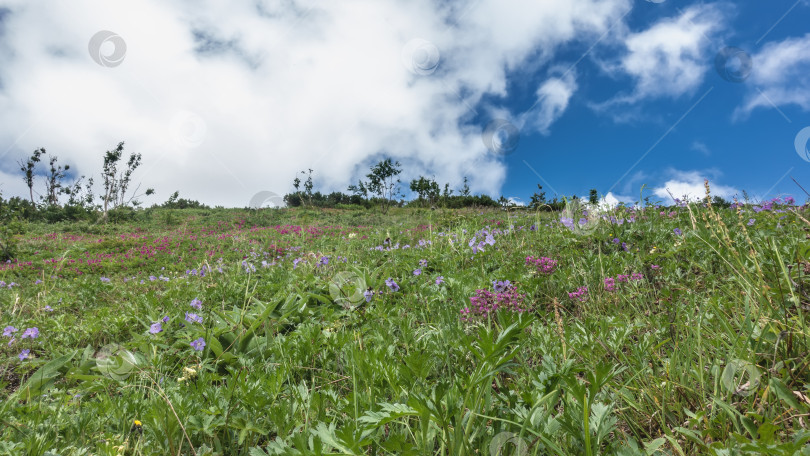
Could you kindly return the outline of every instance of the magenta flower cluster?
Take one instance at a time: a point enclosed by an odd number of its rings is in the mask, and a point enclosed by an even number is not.
[[[493,292],[488,290],[480,289],[476,290],[476,295],[470,298],[470,306],[464,308],[460,310],[461,317],[462,321],[471,321],[477,318],[486,317],[500,309],[521,313],[529,310],[524,303],[524,295],[519,293],[514,285],[507,281],[505,282],[495,282],[498,286],[497,291]]]
[[[633,273],[629,275],[624,274],[620,274],[615,277],[606,277],[604,280],[605,291],[614,292],[617,288],[616,283],[628,283],[632,281],[638,281],[643,279],[643,274],[639,273]]]
[[[588,286],[581,286],[583,287],[578,287],[576,291],[568,293],[569,298],[581,302],[585,302],[588,298]]]
[[[558,262],[557,261],[547,257],[542,257],[536,258],[532,256],[528,256],[525,260],[525,265],[534,268],[538,273],[546,275],[552,274],[555,270],[557,266]]]

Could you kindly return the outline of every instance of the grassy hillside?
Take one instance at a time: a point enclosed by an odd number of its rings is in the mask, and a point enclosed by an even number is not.
[[[810,308],[810,223],[805,209],[776,203],[725,210],[696,204],[672,208],[620,209],[583,225],[551,213],[393,209],[385,216],[368,210],[150,210],[118,224],[30,224],[20,227],[18,259],[0,266],[0,455],[46,455],[497,454],[780,454],[808,454],[810,394],[807,313]]]

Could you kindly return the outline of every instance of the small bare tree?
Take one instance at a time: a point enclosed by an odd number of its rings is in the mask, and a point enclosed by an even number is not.
[[[64,187],[62,181],[66,176],[66,172],[70,169],[69,165],[62,166],[57,164],[57,156],[49,156],[49,173],[46,177],[46,191],[43,197],[47,205],[59,205],[58,195],[62,193],[66,193],[71,189],[68,187]]]
[[[36,165],[41,159],[42,155],[46,152],[44,148],[41,148],[34,151],[31,156],[24,160],[19,160],[20,169],[23,173],[23,179],[26,185],[29,189],[29,193],[31,202],[34,206],[36,204],[33,195],[33,189],[35,177]]]
[[[115,208],[131,204],[136,206],[141,203],[135,199],[140,196],[136,194],[140,186],[136,187],[135,191],[127,200],[127,191],[131,183],[132,174],[140,166],[142,158],[141,154],[132,153],[129,158],[126,164],[126,168],[119,173],[118,168],[119,163],[123,156],[124,150],[124,142],[120,142],[117,147],[105,153],[102,175],[102,179],[104,190],[104,194],[102,198],[103,204],[103,213],[102,218],[106,219],[110,208]],[[155,192],[151,188],[146,190],[145,195],[150,195]]]

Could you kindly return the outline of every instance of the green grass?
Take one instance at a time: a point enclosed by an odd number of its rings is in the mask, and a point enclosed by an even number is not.
[[[586,235],[569,231],[551,213],[392,209],[386,216],[363,210],[270,210],[255,212],[228,210],[152,210],[121,224],[28,224],[19,239],[19,260],[32,265],[0,270],[0,280],[20,286],[0,289],[0,327],[16,327],[15,340],[0,338],[0,455],[179,455],[366,454],[463,455],[488,454],[665,455],[807,454],[810,384],[807,318],[810,269],[807,212],[776,206],[781,211],[721,210],[694,204],[664,215],[654,208],[613,213],[616,218],[636,217],[634,223],[603,222]],[[514,283],[530,311],[515,314],[504,309],[469,322],[459,314],[479,289],[492,289],[493,280]],[[558,261],[553,274],[539,274],[525,265],[526,256],[546,256]],[[475,255],[468,242],[487,226],[496,242]],[[568,296],[584,285],[590,290],[584,302]],[[160,333],[151,335],[149,326],[169,316]],[[38,327],[40,337],[21,339],[24,329]],[[200,314],[203,324],[185,321],[186,311]],[[189,344],[201,337],[207,345],[199,352]],[[394,293],[385,283],[391,277],[401,288]],[[189,306],[194,298],[202,300],[202,311]],[[614,292],[604,282],[609,277],[617,278]],[[619,275],[641,274],[624,283]],[[30,350],[29,359],[18,359],[23,349]],[[374,290],[370,303],[361,293]],[[205,276],[185,274],[206,269]]]

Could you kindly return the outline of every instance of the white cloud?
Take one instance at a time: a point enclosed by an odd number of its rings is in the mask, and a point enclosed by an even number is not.
[[[632,104],[648,98],[676,98],[693,92],[703,82],[705,75],[710,68],[709,48],[712,43],[711,39],[714,34],[723,28],[723,15],[716,5],[696,5],[685,8],[678,17],[663,19],[644,31],[628,34],[624,41],[626,52],[617,64],[603,64],[603,69],[613,76],[628,74],[635,82],[635,88],[632,93],[620,95],[603,103],[593,105],[594,109],[601,110],[620,104]]]
[[[704,143],[700,141],[693,141],[693,142],[690,147],[691,149],[699,152],[705,156],[707,156],[711,155],[711,151],[708,146]]]
[[[507,197],[508,200],[511,205],[516,206],[523,207],[527,205],[518,197]]]
[[[4,199],[13,196],[18,196],[23,197],[27,200],[30,198],[28,188],[23,181],[20,173],[14,173],[14,168],[7,170],[0,170],[0,194]],[[38,195],[34,194],[35,199],[38,199]]]
[[[599,201],[599,207],[614,208],[622,201],[611,192],[608,192],[608,194],[602,197]]]
[[[537,100],[534,108],[523,114],[520,122],[525,126],[546,135],[550,134],[550,127],[564,112],[567,108],[570,100],[577,88],[575,78],[572,73],[566,73],[559,77],[552,77],[548,79],[540,85],[536,92]]]
[[[775,105],[780,106],[794,104],[805,110],[810,110],[810,33],[800,38],[789,38],[779,42],[774,42],[766,44],[761,51],[752,57],[752,66],[750,76],[746,82],[751,87],[742,106],[735,111],[735,118],[745,117],[758,107],[770,109]]]
[[[565,2],[538,2],[531,0],[482,0],[461,6],[425,0],[331,1],[221,3],[210,0],[193,2],[147,0],[131,3],[78,0],[73,3],[6,1],[13,13],[4,16],[0,58],[0,144],[15,144],[0,162],[11,161],[43,145],[83,175],[100,172],[103,152],[125,139],[128,151],[142,152],[144,164],[136,178],[158,190],[157,202],[179,188],[182,196],[214,204],[245,206],[256,191],[288,192],[296,172],[313,167],[319,190],[342,190],[366,173],[370,163],[385,155],[402,161],[406,169],[403,182],[422,173],[458,186],[466,174],[473,190],[497,195],[507,174],[499,158],[487,153],[481,139],[481,127],[467,124],[484,95],[506,95],[507,74],[530,59],[533,65],[547,66],[560,46],[573,41],[593,42],[631,7],[630,0],[573,0]],[[572,74],[547,80],[539,89],[540,106],[528,125],[545,133],[565,109],[577,85]],[[128,48],[121,65],[109,69],[95,63],[88,53],[88,40],[101,29],[120,34]],[[438,50],[438,66],[433,65],[431,52],[415,52],[414,63],[427,66],[426,74],[413,74],[402,62],[402,49],[414,39],[427,40]],[[108,43],[102,54],[113,51]]]
[[[599,199],[598,206],[602,209],[607,210],[616,208],[620,203],[624,203],[627,206],[631,207],[636,205],[636,201],[637,197],[635,198],[631,196],[616,194],[609,192],[603,196]]]
[[[662,186],[654,188],[653,193],[658,197],[664,199],[669,205],[674,202],[672,198],[695,200],[700,199],[705,197],[705,180],[710,177],[699,171],[688,171],[670,170],[670,177]],[[712,196],[720,196],[726,199],[733,197],[740,194],[739,190],[729,186],[719,185],[710,179],[710,190]]]

